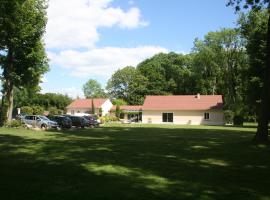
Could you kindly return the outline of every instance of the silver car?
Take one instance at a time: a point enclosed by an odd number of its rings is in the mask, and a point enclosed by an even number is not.
[[[46,117],[45,116],[37,115],[27,115],[22,119],[24,123],[28,125],[32,125],[34,127],[38,127],[43,129],[52,128],[56,128],[58,127],[58,123],[53,121],[52,121]]]

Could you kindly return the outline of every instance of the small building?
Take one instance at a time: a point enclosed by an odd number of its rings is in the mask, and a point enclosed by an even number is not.
[[[202,95],[199,94],[195,95],[185,95],[163,96],[146,96],[142,109],[142,123],[165,124],[171,124],[194,125],[224,125],[223,106],[222,95]]]
[[[123,105],[119,107],[120,109],[120,119],[125,120],[131,120],[135,122],[142,122],[142,105]],[[115,115],[116,107],[117,106],[113,106],[111,110],[111,114]]]
[[[76,99],[68,106],[67,107],[67,114],[74,115],[81,115],[92,114],[92,99]],[[93,102],[95,110],[95,114],[96,114],[100,116],[104,116],[109,113],[113,105],[109,99],[103,99],[99,98],[101,99],[93,99]]]

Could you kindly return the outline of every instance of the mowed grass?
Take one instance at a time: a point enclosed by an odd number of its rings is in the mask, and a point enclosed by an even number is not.
[[[255,146],[251,141],[255,131],[253,127],[248,128],[193,126],[116,125],[93,129],[52,132],[39,132],[20,129],[0,129],[0,199],[6,200],[11,199],[50,199],[63,199],[80,200],[89,199],[116,200],[149,200],[162,199],[166,200],[185,199],[226,199],[249,200],[253,199],[264,200],[270,199],[270,148],[266,146]]]

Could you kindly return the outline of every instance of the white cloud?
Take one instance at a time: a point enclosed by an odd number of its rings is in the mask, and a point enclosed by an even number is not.
[[[142,21],[140,11],[137,7],[132,7],[126,11],[118,7],[112,7],[111,2],[113,0],[49,0],[47,32],[45,36],[45,40],[47,48],[52,48],[63,49],[68,48],[72,49],[85,48],[94,48],[97,41],[99,41],[99,37],[98,28],[103,27],[108,27],[116,26],[129,29],[136,28],[141,26],[145,26],[149,23]]]
[[[108,78],[118,69],[127,66],[135,66],[139,63],[145,59],[150,57],[158,53],[163,52],[167,53],[169,51],[164,48],[156,46],[139,46],[141,47],[129,48],[123,48],[113,47],[99,48],[86,51],[83,52],[74,50],[70,50],[62,51],[59,53],[55,53],[49,52],[48,55],[52,63],[68,70],[69,70],[71,76],[82,77],[100,76]]]

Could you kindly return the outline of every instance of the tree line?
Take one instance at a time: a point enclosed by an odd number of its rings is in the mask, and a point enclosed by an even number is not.
[[[224,109],[233,111],[236,116],[241,116],[250,121],[256,121],[259,111],[263,81],[263,69],[265,65],[266,56],[267,20],[269,15],[266,9],[261,11],[250,11],[249,13],[240,15],[238,21],[238,26],[235,28],[226,28],[206,34],[203,39],[196,38],[194,42],[194,46],[191,52],[187,54],[179,54],[174,52],[166,53],[160,53],[140,63],[136,66],[127,66],[116,71],[109,80],[106,87],[106,92],[102,89],[101,85],[92,79],[84,85],[84,92],[87,97],[102,97],[107,96],[116,99],[121,99],[132,105],[142,104],[146,95],[190,95],[199,93],[206,95],[214,95],[219,94],[223,95],[224,105]]]
[[[269,0],[228,0],[228,6],[233,6],[237,12],[242,9],[249,9],[249,13],[240,15],[237,28],[225,29],[209,33],[202,39],[195,39],[194,47],[190,53],[185,55],[175,53],[159,54],[142,62],[137,66],[128,66],[115,72],[109,80],[105,91],[101,89],[100,84],[90,83],[84,89],[87,97],[100,96],[108,96],[122,99],[130,104],[142,104],[145,95],[188,94],[200,93],[205,94],[222,94],[224,98],[225,109],[233,110],[236,114],[248,117],[253,116],[259,119],[258,129],[255,139],[263,142],[268,140],[268,127],[270,108],[270,21],[270,9]],[[0,0],[0,60],[2,91],[1,114],[0,122],[11,121],[16,89],[38,90],[38,85],[41,80],[41,76],[49,70],[48,62],[42,38],[44,34],[47,20],[46,10],[47,6],[47,0]],[[90,91],[95,84],[95,91],[99,90],[97,95]],[[49,103],[43,102],[45,106]]]

